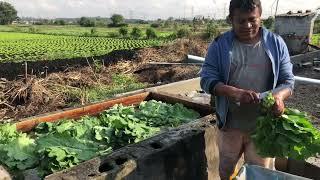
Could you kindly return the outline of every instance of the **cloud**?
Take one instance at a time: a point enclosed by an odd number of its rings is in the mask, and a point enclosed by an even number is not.
[[[202,15],[214,17],[225,17],[228,13],[228,8],[229,0],[148,0],[5,0],[14,5],[18,11],[18,16],[25,16],[49,18],[62,17],[100,16],[104,17],[108,17],[115,13],[123,14],[127,18],[139,18],[148,19],[167,18],[171,16],[176,17],[190,17],[193,15]],[[289,10],[296,10],[300,9],[304,10],[309,9],[314,9],[320,6],[320,0],[308,0],[308,3],[305,3],[305,0],[297,0],[283,1],[285,0],[279,2],[279,13],[283,13]],[[274,1],[266,0],[262,0],[264,16],[268,16],[275,11],[272,5]]]

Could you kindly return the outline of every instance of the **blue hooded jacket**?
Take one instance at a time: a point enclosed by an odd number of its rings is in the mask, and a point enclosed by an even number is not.
[[[224,84],[228,85],[232,52],[232,48],[233,42],[235,38],[235,34],[233,30],[230,30],[220,36],[217,40],[213,41],[210,45],[200,74],[201,78],[200,84],[202,89],[207,93],[211,93],[216,84],[220,82]],[[280,36],[273,33],[262,27],[261,29],[262,35],[261,41],[266,53],[271,61],[272,67],[273,77],[273,81],[269,83],[270,90],[274,92],[278,91],[285,88],[290,88],[292,93],[294,86],[294,76],[292,72],[292,64],[290,61],[290,56],[286,44]],[[227,117],[229,102],[228,98],[221,96],[215,96],[215,109],[218,121],[218,127],[221,128],[225,126]]]

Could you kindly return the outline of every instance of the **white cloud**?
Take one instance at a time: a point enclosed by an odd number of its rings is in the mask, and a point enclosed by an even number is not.
[[[174,17],[191,17],[191,15],[201,15],[219,17],[223,17],[228,14],[228,8],[229,0],[183,0],[185,1],[177,0],[5,0],[15,6],[20,16],[27,16],[48,18],[61,17],[99,16],[109,16],[114,13],[120,13],[129,18],[145,18],[152,19]],[[320,0],[308,0],[307,4],[305,0],[289,0],[291,1],[279,0],[279,13],[283,13],[289,10],[299,10],[314,9],[320,6]],[[274,0],[262,0],[264,16],[268,16],[276,10],[271,8]]]

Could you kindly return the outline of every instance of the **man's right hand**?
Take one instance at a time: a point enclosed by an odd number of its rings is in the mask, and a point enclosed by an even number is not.
[[[250,90],[246,90],[238,88],[220,83],[216,85],[214,94],[220,96],[225,96],[231,99],[236,102],[239,102],[245,104],[249,104],[258,103],[260,102],[259,98],[259,94],[255,92]]]
[[[256,104],[260,102],[259,98],[259,94],[255,92],[250,90],[239,89],[237,90],[236,90],[233,96],[233,99],[237,102],[239,102],[245,104]]]

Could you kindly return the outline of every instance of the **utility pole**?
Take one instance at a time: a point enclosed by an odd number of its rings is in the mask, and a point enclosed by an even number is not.
[[[184,21],[186,18],[186,1],[184,4]]]
[[[276,8],[275,15],[276,16],[278,10],[278,6],[279,0],[277,0]]]
[[[227,15],[226,14],[226,11],[227,3],[224,3],[224,19]]]
[[[273,14],[273,9],[275,4],[277,0],[275,0],[272,4],[270,10],[271,10],[270,13],[272,17]]]
[[[212,15],[215,20],[216,18],[216,12],[214,12],[214,9],[216,9],[216,1],[214,0],[212,0],[213,6],[212,11],[213,11]],[[209,8],[209,13],[211,11]]]
[[[194,15],[194,6],[192,6],[191,11],[191,16],[193,19]]]

